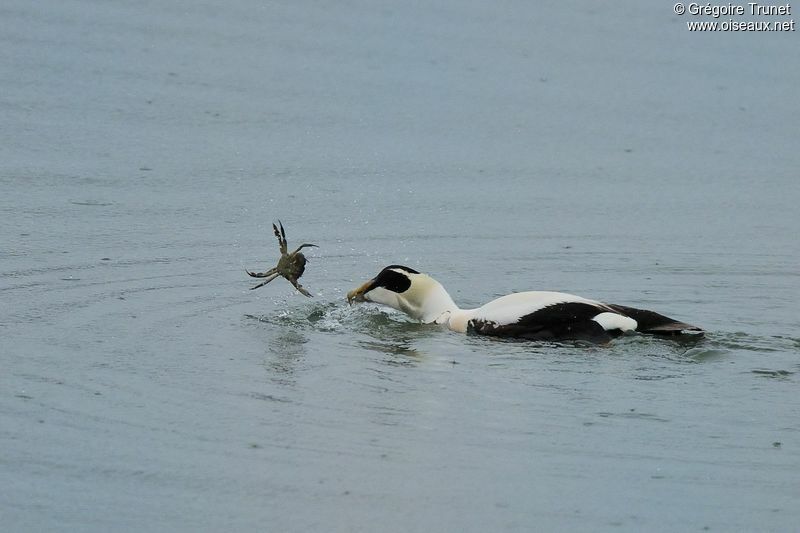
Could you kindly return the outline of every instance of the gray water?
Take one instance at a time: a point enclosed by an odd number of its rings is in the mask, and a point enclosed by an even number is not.
[[[800,196],[800,50],[797,33],[690,33],[669,4],[628,1],[593,7],[579,2],[527,3],[262,2],[5,1],[0,8],[0,519],[5,531],[792,531],[800,524],[800,345],[798,211]],[[344,294],[391,263],[407,264],[439,279],[463,308],[520,290],[561,290],[610,302],[652,309],[708,329],[706,339],[692,344],[630,336],[605,347],[506,342],[451,333],[369,305],[347,307]],[[269,269],[279,257],[270,224],[283,221],[291,244],[314,242],[303,284],[315,297],[306,299],[282,279],[254,292],[244,269]]]

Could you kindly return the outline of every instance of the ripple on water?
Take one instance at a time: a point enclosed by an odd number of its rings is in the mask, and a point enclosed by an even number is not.
[[[267,324],[301,330],[331,333],[368,333],[372,335],[383,337],[426,331],[431,327],[408,320],[404,315],[392,310],[371,308],[363,306],[350,306],[334,302],[324,302],[289,308],[262,315],[245,314],[245,318]]]
[[[288,331],[342,335],[352,338],[348,343],[354,347],[386,355],[386,363],[399,366],[414,365],[431,352],[431,343],[446,358],[455,362],[474,356],[496,369],[519,367],[521,361],[535,359],[548,364],[550,371],[571,371],[571,361],[582,372],[605,371],[585,363],[615,361],[626,366],[621,372],[638,381],[661,381],[683,377],[690,371],[688,365],[734,360],[743,352],[768,354],[795,350],[799,340],[794,338],[758,336],[740,332],[710,332],[705,337],[665,338],[643,335],[626,336],[602,346],[577,342],[573,343],[536,342],[484,337],[476,335],[457,335],[440,327],[416,323],[394,310],[369,306],[349,306],[339,302],[310,302],[304,305],[286,308],[263,315],[244,315],[248,319]],[[298,352],[306,341],[286,338],[286,334],[270,340],[270,351],[283,353]],[[783,368],[771,368],[766,364],[749,370],[756,376],[781,380],[791,379],[796,371]]]
[[[762,377],[768,378],[779,379],[786,379],[795,374],[795,372],[784,370],[755,369],[750,372]]]

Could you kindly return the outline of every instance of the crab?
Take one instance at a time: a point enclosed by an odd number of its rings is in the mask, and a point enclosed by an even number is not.
[[[287,280],[302,294],[308,297],[313,297],[310,293],[299,284],[298,279],[303,275],[307,260],[300,250],[306,247],[317,247],[317,245],[305,243],[301,245],[293,252],[287,254],[288,248],[284,229],[280,221],[278,221],[279,228],[273,222],[273,227],[274,233],[278,240],[281,254],[277,266],[264,272],[255,272],[245,271],[249,276],[259,278],[268,278],[250,289],[253,290],[261,287],[267,284],[279,276],[283,277]]]

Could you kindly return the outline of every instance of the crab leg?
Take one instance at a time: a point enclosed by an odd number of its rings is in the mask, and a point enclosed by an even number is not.
[[[278,221],[280,225],[280,232],[277,226],[273,223],[273,227],[274,233],[277,238],[279,242],[280,250],[282,255],[287,253],[287,242],[285,236],[285,232],[281,223]]]
[[[289,255],[293,255],[300,251],[302,248],[307,247],[318,247],[318,245],[312,244],[303,244],[300,246],[293,252]]]
[[[302,294],[308,297],[313,297],[306,289],[305,290],[296,279],[293,279],[287,278],[298,291]]]
[[[261,287],[269,283],[273,280],[280,276],[278,275],[280,274],[273,274],[272,276],[268,278],[264,281],[253,287],[249,290],[253,290]]]
[[[277,273],[277,267],[275,267],[265,272],[260,273],[247,271],[246,269],[246,273],[252,277],[261,278],[272,276],[272,275]]]

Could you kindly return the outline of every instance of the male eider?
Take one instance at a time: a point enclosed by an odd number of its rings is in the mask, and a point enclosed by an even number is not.
[[[600,302],[565,293],[542,291],[519,292],[498,298],[476,309],[460,309],[440,283],[427,275],[402,265],[389,265],[373,278],[347,294],[348,303],[368,301],[383,304],[403,312],[411,317],[424,323],[444,324],[451,330],[463,333],[469,332],[484,335],[534,340],[582,340],[604,343],[624,333],[636,331],[649,334],[668,336],[683,334],[703,335],[702,329],[667,317],[651,311]]]

